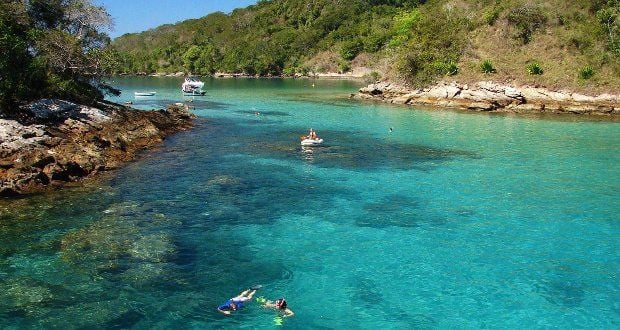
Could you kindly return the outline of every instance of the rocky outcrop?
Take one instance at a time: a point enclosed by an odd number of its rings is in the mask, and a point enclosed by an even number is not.
[[[109,103],[100,103],[97,108],[82,106],[59,100],[41,100],[20,108],[20,120],[0,119],[0,196],[13,196],[43,191],[92,176],[96,173],[117,168],[127,161],[133,159],[138,151],[158,144],[169,134],[190,127],[194,117],[183,104],[169,106],[166,110],[150,111],[140,111]]]
[[[413,89],[400,85],[387,82],[379,82],[360,89],[358,94],[352,94],[353,98],[378,100],[391,103],[454,108],[482,111],[489,111],[525,113],[540,113],[544,112],[607,115],[620,115],[620,95],[603,94],[596,96],[591,96],[563,91],[552,91],[544,88],[527,86],[519,87],[508,86],[492,82],[480,82],[472,86],[455,82],[449,83],[443,82],[429,88],[421,89]]]

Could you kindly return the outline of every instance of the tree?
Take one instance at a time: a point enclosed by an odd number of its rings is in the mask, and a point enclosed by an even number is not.
[[[0,5],[0,49],[3,53],[0,65],[0,110],[6,113],[18,102],[40,97],[62,97],[75,101],[88,103],[102,98],[100,76],[111,73],[118,58],[115,52],[102,49],[111,42],[109,37],[100,30],[112,26],[111,18],[103,8],[94,6],[90,0],[4,0]]]
[[[22,87],[28,83],[28,76],[25,69],[31,66],[33,58],[27,47],[33,42],[28,32],[28,28],[30,20],[24,6],[20,1],[15,0],[0,3],[0,55],[0,96],[0,111],[8,109],[14,104]]]
[[[193,44],[183,55],[183,64],[188,73],[195,73],[196,70],[195,65],[196,60],[200,57],[201,50],[198,46],[194,45]]]
[[[620,55],[620,41],[617,35],[620,30],[620,0],[608,0],[607,2],[600,5],[600,9],[596,12],[596,16],[605,31],[609,41],[609,47],[616,55]]]

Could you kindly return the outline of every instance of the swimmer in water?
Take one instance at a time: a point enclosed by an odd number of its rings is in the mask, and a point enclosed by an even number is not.
[[[232,311],[236,311],[242,308],[246,302],[250,301],[255,293],[256,293],[256,289],[249,289],[242,292],[237,296],[230,299],[225,303],[217,307],[218,311],[226,315],[230,315]]]
[[[276,302],[270,301],[265,301],[263,304],[264,307],[271,308],[277,310],[281,316],[282,317],[290,317],[294,316],[294,312],[290,309],[288,308],[286,300],[284,298],[280,298],[275,301]]]

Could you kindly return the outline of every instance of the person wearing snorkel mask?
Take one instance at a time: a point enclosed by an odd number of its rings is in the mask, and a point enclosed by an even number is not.
[[[294,312],[290,309],[288,308],[286,300],[284,298],[280,298],[275,301],[265,301],[263,304],[264,307],[276,309],[281,315],[283,317],[289,317],[294,316]]]

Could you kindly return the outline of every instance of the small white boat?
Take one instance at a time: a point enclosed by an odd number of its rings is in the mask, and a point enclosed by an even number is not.
[[[315,146],[320,145],[323,143],[323,139],[319,138],[315,139],[311,139],[307,138],[301,141],[301,145],[304,146]]]
[[[135,92],[134,95],[137,96],[153,96],[157,93],[155,92]]]

